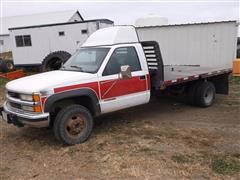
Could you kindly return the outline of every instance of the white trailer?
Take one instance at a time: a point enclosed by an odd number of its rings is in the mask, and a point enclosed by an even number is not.
[[[36,26],[19,27],[11,28],[9,29],[12,46],[12,50],[14,65],[17,67],[28,67],[26,66],[35,67],[41,67],[43,71],[59,69],[62,63],[66,61],[76,50],[80,46],[84,43],[87,38],[94,32],[99,29],[111,26],[113,25],[113,21],[106,19],[98,19],[94,20],[90,20],[78,22],[72,22],[53,24],[40,25]]]
[[[232,66],[232,60],[234,60],[236,56],[237,38],[237,25],[236,21],[224,21],[220,22],[199,23],[189,24],[166,25],[158,26],[153,26],[137,27],[137,31],[140,41],[157,41],[160,47],[164,65],[185,65],[191,66],[231,68]]]

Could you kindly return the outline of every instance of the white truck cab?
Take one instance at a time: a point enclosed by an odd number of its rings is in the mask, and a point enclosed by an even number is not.
[[[228,75],[232,69],[201,67],[174,67],[164,66],[160,49],[157,42],[151,41],[139,42],[138,35],[133,26],[117,26],[101,29],[92,34],[77,52],[58,70],[34,75],[15,80],[6,84],[6,100],[3,105],[2,112],[3,119],[20,127],[26,125],[41,127],[53,126],[53,130],[56,138],[63,143],[71,145],[83,142],[90,136],[92,130],[94,117],[103,114],[142,104],[148,103],[153,96],[151,92],[169,91],[182,88],[190,99],[191,103],[199,106],[206,107],[212,105],[216,92],[224,94],[228,93]]]

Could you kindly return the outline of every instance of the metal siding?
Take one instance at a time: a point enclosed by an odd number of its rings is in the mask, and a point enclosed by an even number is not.
[[[138,33],[140,41],[149,41],[154,40],[158,42],[160,46],[163,58],[164,64],[167,65],[198,65],[208,67],[224,67],[228,68],[232,67],[232,61],[235,57],[236,46],[237,36],[237,28],[235,22],[219,22],[221,23],[198,24],[174,26],[165,26],[137,28]]]

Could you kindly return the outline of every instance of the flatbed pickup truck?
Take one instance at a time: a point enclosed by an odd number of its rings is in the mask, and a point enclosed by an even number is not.
[[[6,84],[6,100],[3,105],[2,112],[3,119],[8,122],[20,127],[27,125],[38,127],[45,127],[52,126],[56,139],[65,144],[71,145],[84,142],[90,135],[92,131],[94,117],[126,108],[148,103],[155,94],[165,91],[172,92],[180,92],[186,95],[189,99],[191,104],[202,107],[207,107],[212,105],[215,97],[215,93],[224,94],[228,94],[228,76],[231,72],[231,68],[219,67],[210,67],[179,65],[164,65],[164,63],[159,45],[156,41],[140,41],[135,27],[131,26],[116,26],[99,30],[92,34],[70,59],[59,70],[42,73],[14,80]]]

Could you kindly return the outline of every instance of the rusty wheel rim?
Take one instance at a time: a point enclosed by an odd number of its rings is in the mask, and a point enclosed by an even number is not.
[[[86,126],[86,118],[79,114],[75,115],[72,115],[68,120],[66,123],[65,128],[66,133],[71,137],[73,138],[77,138],[81,135],[84,130]]]

